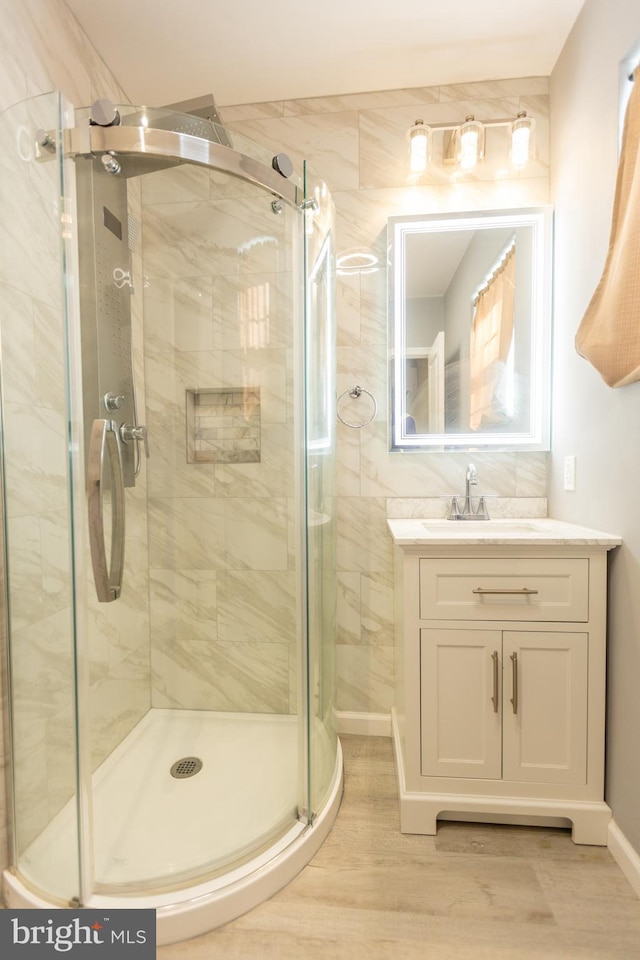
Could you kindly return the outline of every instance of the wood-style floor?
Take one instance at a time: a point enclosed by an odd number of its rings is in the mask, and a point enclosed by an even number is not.
[[[345,795],[335,826],[317,856],[284,890],[243,917],[197,939],[158,948],[158,960],[452,960],[640,960],[640,902],[606,848],[574,845],[567,830],[442,822],[435,838],[400,834],[392,744],[385,738],[341,737],[345,760]]]

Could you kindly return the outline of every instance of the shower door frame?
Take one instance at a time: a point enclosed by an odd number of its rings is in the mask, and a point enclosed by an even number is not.
[[[264,188],[273,194],[275,198],[286,202],[301,211],[304,200],[303,192],[298,186],[261,162],[226,146],[188,134],[144,126],[113,126],[105,127],[89,126],[83,127],[74,127],[65,131],[64,138],[65,157],[72,159],[78,156],[93,157],[112,153],[119,157],[136,156],[154,160],[193,164],[222,172]],[[150,170],[163,168],[150,166]]]

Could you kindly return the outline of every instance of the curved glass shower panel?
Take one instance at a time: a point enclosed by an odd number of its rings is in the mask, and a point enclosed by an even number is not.
[[[180,917],[197,913],[197,930],[231,919],[292,877],[305,850],[312,855],[338,812],[341,780],[333,710],[335,523],[331,206],[308,172],[309,198],[319,200],[311,218],[303,212],[300,188],[257,159],[265,150],[238,152],[241,135],[234,129],[231,145],[165,128],[118,127],[120,154],[107,128],[62,129],[57,97],[35,99],[0,116],[0,178],[4,239],[0,262],[4,532],[7,592],[14,843],[7,887],[20,903],[130,903],[134,893],[156,906],[163,937],[185,935]]]
[[[92,712],[94,872],[97,892],[168,887],[227,870],[298,826],[299,811],[308,805],[301,793],[299,747],[304,698],[300,696],[300,651],[305,559],[296,546],[303,517],[299,480],[301,412],[294,403],[294,381],[302,377],[302,360],[294,355],[294,315],[300,303],[300,212],[255,184],[207,167],[184,164],[136,176],[136,158],[129,156],[121,175],[105,173],[99,160],[77,162],[94,164],[92,190],[97,246],[110,240],[112,220],[102,214],[105,205],[121,224],[133,264],[117,263],[104,272],[111,285],[130,269],[131,285],[126,292],[131,313],[138,420],[147,429],[149,456],[124,499],[141,506],[141,515],[129,525],[122,596],[114,603],[94,604],[103,627],[94,636]],[[127,187],[125,212],[97,196],[117,184]]]
[[[338,748],[335,712],[336,573],[336,447],[335,442],[336,404],[335,371],[336,362],[334,284],[334,206],[326,185],[305,161],[304,180],[306,331],[305,365],[306,369],[306,442],[308,655],[309,713],[309,792],[312,812],[321,808],[334,778]]]
[[[67,390],[66,328],[62,279],[61,180],[58,96],[51,94],[30,99],[5,111],[0,117],[0,203],[3,210],[0,247],[0,331],[2,355],[2,443],[5,577],[10,700],[11,768],[13,791],[13,862],[29,886],[62,902],[79,895],[74,664],[74,612]],[[35,142],[37,130],[48,131],[52,140],[45,148]]]

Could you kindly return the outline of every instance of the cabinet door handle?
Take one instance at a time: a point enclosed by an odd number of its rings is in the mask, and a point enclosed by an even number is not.
[[[479,587],[472,590],[472,594],[483,595],[525,595],[525,596],[538,594],[538,590],[524,587],[522,588],[506,588],[502,589],[494,588],[490,589]]]
[[[499,702],[498,698],[499,694],[499,663],[498,652],[494,651],[491,656],[493,668],[493,693],[491,698],[493,705],[493,709],[494,713],[497,713],[499,708]]]
[[[513,710],[513,714],[517,714],[518,710],[518,656],[517,651],[511,654],[510,658],[512,662],[512,697],[510,701],[512,704]]]

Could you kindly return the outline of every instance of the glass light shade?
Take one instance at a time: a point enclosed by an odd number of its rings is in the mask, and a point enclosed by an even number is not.
[[[425,171],[429,161],[430,129],[422,120],[416,120],[414,126],[409,130],[410,150],[410,169],[412,173],[420,173]]]
[[[534,120],[523,112],[517,118],[513,123],[511,129],[511,160],[514,167],[521,167],[525,165],[530,160],[531,136],[534,126]]]
[[[466,169],[472,169],[482,157],[483,153],[483,125],[470,116],[460,128],[460,165]]]

